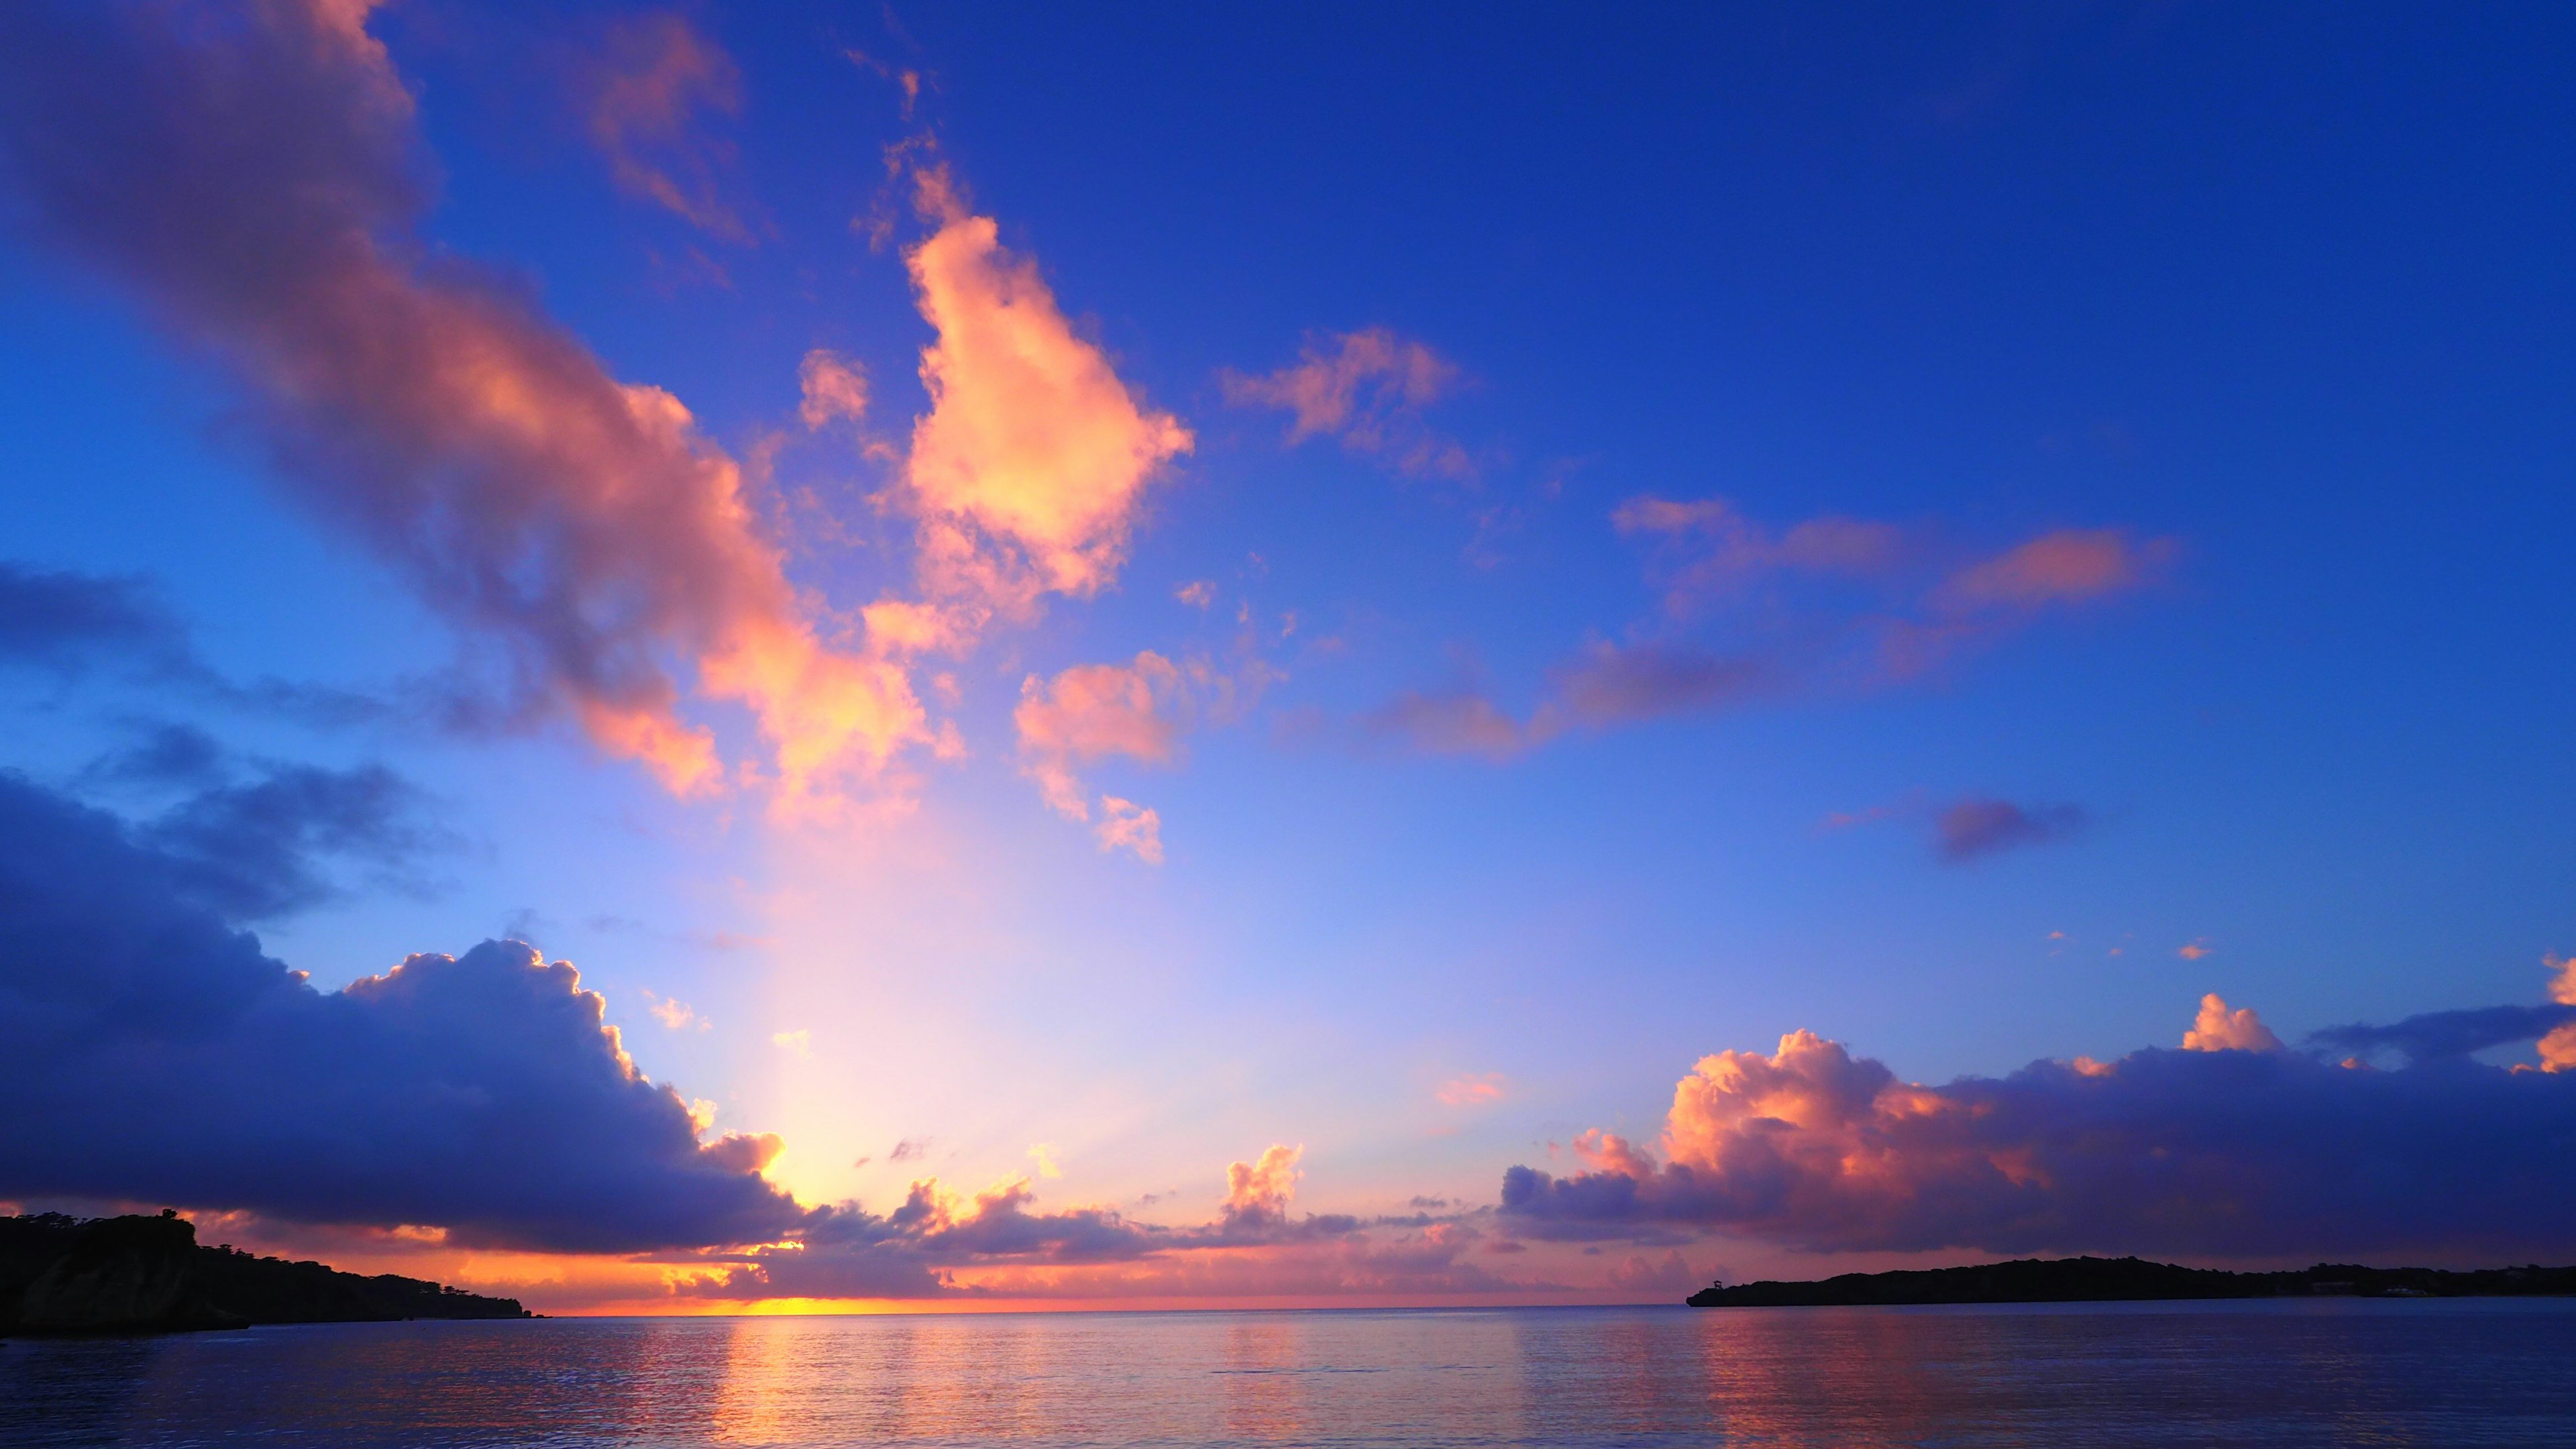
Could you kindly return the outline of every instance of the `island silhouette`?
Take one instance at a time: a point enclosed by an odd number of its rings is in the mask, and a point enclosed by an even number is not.
[[[2576,1267],[2516,1267],[2471,1271],[2322,1264],[2299,1270],[2246,1272],[2190,1268],[2135,1258],[2076,1257],[2056,1260],[2028,1259],[1937,1269],[1844,1274],[1822,1280],[1791,1282],[1765,1280],[1731,1286],[1719,1282],[1686,1298],[1691,1307],[1841,1306],[2229,1299],[2325,1296],[2422,1297],[2576,1295]]]
[[[0,1336],[191,1331],[267,1324],[533,1317],[517,1300],[477,1295],[435,1283],[391,1274],[370,1276],[341,1272],[315,1261],[291,1261],[196,1243],[196,1225],[169,1209],[160,1214],[83,1219],[57,1213],[0,1218]]]

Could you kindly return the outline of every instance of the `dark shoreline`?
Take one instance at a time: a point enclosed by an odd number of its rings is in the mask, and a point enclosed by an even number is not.
[[[2302,1270],[2245,1273],[2184,1267],[2134,1258],[2079,1257],[2053,1260],[2028,1259],[1950,1268],[1849,1274],[1807,1282],[1761,1281],[1733,1286],[1713,1285],[1684,1300],[1692,1307],[1867,1306],[1950,1304],[2208,1300],[2330,1296],[2406,1297],[2576,1296],[2576,1267],[2521,1267],[2470,1271],[2321,1264]]]
[[[215,1330],[265,1324],[395,1321],[414,1319],[514,1319],[534,1317],[515,1299],[488,1297],[401,1275],[352,1275],[312,1261],[292,1261],[196,1244],[194,1224],[167,1211],[162,1215],[82,1219],[56,1214],[0,1218],[0,1338]]]

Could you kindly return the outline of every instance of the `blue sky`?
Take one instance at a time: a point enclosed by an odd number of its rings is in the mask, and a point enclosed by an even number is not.
[[[406,689],[489,646],[280,456],[255,372],[166,320],[150,284],[51,232],[42,188],[20,188],[0,263],[0,403],[16,564],[144,581],[220,676],[337,687],[397,701],[367,723],[322,725],[117,670],[14,670],[0,741],[35,783],[144,820],[172,799],[91,767],[161,721],[207,730],[241,759],[393,767],[441,835],[390,872],[344,861],[335,898],[256,929],[322,989],[505,934],[575,961],[646,1074],[718,1105],[717,1128],[784,1135],[769,1176],[803,1201],[892,1206],[925,1170],[962,1186],[1028,1173],[1046,1201],[1204,1215],[1229,1160],[1300,1145],[1299,1211],[1393,1213],[1424,1194],[1483,1210],[1505,1166],[1559,1161],[1585,1128],[1654,1139],[1692,1062],[1808,1028],[1921,1083],[2173,1045],[2211,991],[2280,1033],[2544,997],[2542,957],[2573,950],[2568,592],[2572,25],[2547,10],[2125,7],[1558,16],[1533,9],[1310,7],[1276,14],[839,5],[511,8],[419,0],[365,18],[416,105],[409,163],[436,180],[416,268],[481,267],[617,379],[667,389],[732,459],[818,630],[913,586],[916,541],[904,483],[933,343],[905,259],[960,216],[990,217],[1136,405],[1192,434],[1144,474],[1112,580],[902,667],[963,752],[910,755],[909,810],[787,826],[751,790],[679,797],[550,704],[508,730],[443,729]],[[1153,810],[1162,859],[1105,847],[1033,787],[1023,690],[1146,652],[1207,662],[1250,702],[1156,696],[1186,732],[1169,759],[1078,755],[1082,788]],[[1402,701],[1478,701],[1527,726],[1589,650],[1760,662],[1759,685],[1456,754],[1408,725]],[[1807,519],[1877,520],[1902,547],[1865,576],[1770,563],[1675,603],[1704,535],[1615,522],[1635,499],[1719,501],[1775,542]],[[1245,393],[1369,334],[1428,350],[1438,382],[1379,406],[1380,446],[1338,424],[1292,443],[1293,414]],[[1872,665],[1881,629],[1967,620],[1960,581],[2036,539],[2109,539],[2119,577],[1989,610],[1928,668]],[[605,130],[602,80],[651,72],[667,24],[720,67],[675,107]],[[801,423],[799,364],[820,348],[865,372],[863,420]],[[1964,801],[2046,822],[1945,859],[1935,822]],[[1782,1250],[1718,1225],[1680,1250],[1693,1270]],[[703,709],[727,752],[759,752],[744,716]],[[962,198],[947,221],[915,203],[933,165]],[[64,124],[22,105],[21,137]]]

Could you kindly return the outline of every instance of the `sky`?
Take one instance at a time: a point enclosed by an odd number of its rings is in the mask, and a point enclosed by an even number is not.
[[[2141,5],[1550,12],[1533,7],[484,4],[471,0],[44,1],[0,23],[0,1078],[25,1129],[0,1145],[0,1200],[26,1210],[180,1206],[215,1240],[607,1313],[1667,1300],[1727,1280],[2080,1251],[2266,1267],[2328,1258],[2473,1266],[2576,1256],[2576,966],[2570,459],[2576,456],[2576,21],[2547,9]]]

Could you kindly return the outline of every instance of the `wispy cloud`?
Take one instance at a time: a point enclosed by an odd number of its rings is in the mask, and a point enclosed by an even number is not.
[[[733,165],[734,146],[706,130],[704,116],[738,114],[743,100],[740,72],[730,57],[679,13],[665,12],[628,17],[611,25],[574,74],[589,138],[607,161],[618,188],[667,209],[707,233],[739,245],[755,240],[738,207],[723,199],[720,178]]]
[[[1306,340],[1297,361],[1265,375],[1249,376],[1227,369],[1219,382],[1229,404],[1283,409],[1293,417],[1285,440],[1290,446],[1317,436],[1335,437],[1351,452],[1376,459],[1403,473],[1465,481],[1476,476],[1476,464],[1463,446],[1427,427],[1422,410],[1460,386],[1460,369],[1420,341],[1405,339],[1383,326]]]

